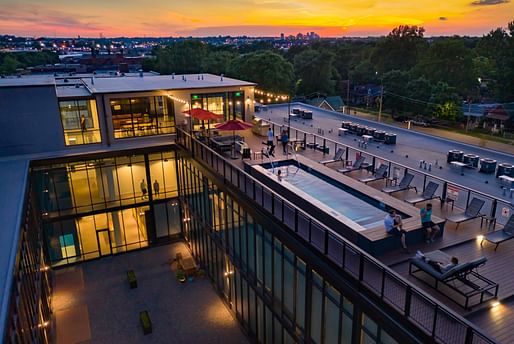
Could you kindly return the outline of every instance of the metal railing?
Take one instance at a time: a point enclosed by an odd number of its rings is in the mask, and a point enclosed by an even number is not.
[[[260,182],[238,167],[232,164],[219,154],[184,131],[179,129],[177,133],[177,142],[192,153],[193,158],[208,166],[224,178],[226,182],[231,184],[271,214],[302,240],[306,241],[309,245],[355,279],[359,286],[368,290],[378,298],[392,307],[403,317],[438,342],[443,343],[497,343],[479,329],[409,282],[385,265],[336,233]]]
[[[440,197],[443,203],[449,201],[452,205],[465,210],[472,198],[478,198],[486,201],[480,213],[497,219],[497,223],[503,225],[507,222],[508,218],[505,214],[509,215],[514,213],[514,204],[507,201],[483,192],[466,187],[457,183],[449,182],[442,178],[419,169],[413,168],[380,156],[371,153],[365,150],[359,149],[314,133],[310,133],[303,130],[291,127],[290,130],[290,138],[298,142],[304,149],[317,149],[323,152],[330,152],[331,155],[336,152],[338,148],[345,148],[345,160],[354,160],[357,154],[366,157],[366,161],[370,163],[370,169],[374,171],[376,167],[383,163],[388,165],[388,174],[389,178],[399,181],[405,172],[415,175],[411,184],[419,190],[423,190],[430,180],[440,185],[435,195]],[[285,125],[268,120],[263,119],[263,122],[269,123],[274,131]],[[505,208],[509,209],[506,213]]]

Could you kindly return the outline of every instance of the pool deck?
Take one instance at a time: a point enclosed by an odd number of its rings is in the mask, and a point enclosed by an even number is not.
[[[493,245],[485,242],[482,248],[477,240],[477,235],[484,235],[490,229],[485,224],[481,228],[481,220],[479,218],[462,223],[457,230],[455,224],[447,222],[443,237],[430,244],[422,243],[411,245],[407,243],[412,254],[405,254],[398,249],[376,257],[414,284],[458,313],[470,320],[500,342],[505,343],[514,343],[514,316],[514,270],[511,265],[514,260],[514,240],[501,244],[495,253]],[[408,261],[417,249],[426,253],[435,250],[441,250],[450,255],[456,255],[462,261],[466,261],[483,256],[487,257],[488,262],[478,270],[484,276],[499,284],[499,297],[500,305],[492,308],[490,301],[469,310],[465,310],[449,300],[451,294],[446,295],[432,289],[408,274]],[[455,203],[453,210],[451,205],[441,203],[437,198],[430,201],[433,205],[433,215],[442,218],[465,211]],[[263,147],[264,138],[253,134],[249,131],[244,131],[243,136],[253,152],[260,152]],[[309,149],[298,151],[298,155],[315,162],[330,158],[335,154],[324,154],[320,151]],[[350,178],[353,185],[365,185],[357,180],[368,172],[360,170],[346,174],[345,178]],[[254,160],[230,160],[231,163],[243,169],[245,163],[258,163],[269,162],[264,158],[258,157]],[[401,204],[407,204],[402,200],[415,194],[414,190],[394,193],[391,197]],[[367,184],[372,188],[384,195],[380,190],[386,184],[383,180]],[[277,145],[275,154],[277,158],[291,159],[292,155],[283,155],[281,146]],[[339,175],[335,170],[342,167],[342,162],[326,165]],[[417,203],[415,208],[419,209],[428,202]],[[501,228],[501,224],[497,224],[496,229]]]

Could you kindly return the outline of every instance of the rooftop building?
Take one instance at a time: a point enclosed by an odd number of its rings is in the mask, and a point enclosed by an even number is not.
[[[254,117],[254,83],[208,74],[178,75],[135,74],[34,76],[0,79],[0,177],[2,230],[0,236],[1,309],[0,324],[4,343],[47,343],[55,340],[56,315],[52,313],[53,276],[91,260],[103,260],[101,264],[90,264],[87,269],[102,269],[104,280],[115,279],[115,290],[121,290],[118,269],[108,257],[174,242],[184,243],[170,263],[179,283],[206,274],[228,311],[237,319],[250,341],[261,343],[496,343],[493,339],[422,288],[410,282],[373,256],[398,250],[398,241],[382,233],[385,212],[395,208],[412,231],[408,240],[423,241],[417,208],[318,163],[317,154],[327,154],[326,139],[306,133],[291,131],[291,148],[305,147],[305,154],[284,154],[284,158],[268,158],[260,137],[245,133],[240,135],[216,130],[214,125],[233,118],[249,122]],[[139,294],[133,300],[153,299],[144,305],[152,318],[171,302],[176,294],[163,297]],[[132,256],[135,277],[142,276],[157,283],[152,270]],[[218,115],[218,119],[203,122],[186,114],[199,107]],[[171,288],[183,300],[175,308],[186,308],[188,288]],[[126,302],[115,298],[130,293],[105,293],[106,302]],[[321,197],[331,195],[334,200],[312,200],[308,185]],[[250,161],[233,160],[236,146]],[[120,328],[106,331],[113,337],[101,339],[116,342]],[[343,147],[348,161],[351,148],[334,142],[333,151]],[[386,163],[387,159],[373,155],[371,172],[379,162]],[[432,218],[444,230],[444,220],[439,213]],[[303,178],[298,186],[287,180],[291,175]],[[92,293],[86,305],[98,303],[98,294]],[[88,270],[88,283],[102,274]],[[311,184],[312,175],[331,183]],[[274,175],[276,169],[284,171],[284,182]],[[268,121],[277,135],[281,124]],[[427,174],[418,174],[417,182],[425,183]],[[81,339],[95,341],[94,326],[90,337]],[[156,274],[166,273],[161,265]],[[175,341],[189,341],[178,335]],[[110,326],[108,314],[104,325]]]

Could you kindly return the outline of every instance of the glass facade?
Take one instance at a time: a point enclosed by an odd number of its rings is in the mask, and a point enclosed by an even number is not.
[[[175,133],[175,123],[173,102],[166,96],[149,96],[147,97],[136,97],[111,99],[110,104],[115,138],[122,138],[168,134]]]
[[[184,212],[183,233],[195,257],[202,263],[217,289],[249,335],[259,343],[295,343],[299,342],[324,343],[395,343],[381,327],[370,328],[371,322],[359,319],[371,319],[361,310],[356,310],[353,303],[358,301],[351,299],[327,280],[321,272],[315,270],[299,252],[295,252],[289,241],[276,234],[280,229],[275,228],[253,207],[245,206],[206,176],[188,159],[179,157],[178,168],[181,206]]]
[[[18,246],[18,251],[14,267],[13,282],[10,288],[10,296],[7,326],[5,330],[3,343],[51,343],[51,317],[50,304],[51,286],[49,274],[50,270],[46,262],[38,216],[33,199],[29,193],[29,199],[26,205],[24,221],[20,233],[20,240]]]
[[[87,99],[85,100],[72,100],[60,101],[59,104],[61,119],[64,132],[65,145],[69,146],[96,143],[101,142],[100,126],[99,125],[96,105],[96,101],[91,99]]]
[[[208,123],[212,129],[216,123],[225,121],[229,119],[236,119],[245,120],[245,99],[243,91],[238,91],[236,92],[213,93],[203,94],[191,94],[191,100],[192,108],[201,108],[223,116],[223,118],[218,120],[212,120]],[[195,129],[201,125],[207,126],[207,122],[203,123],[194,119]]]
[[[154,242],[180,235],[180,211],[177,199],[178,191],[175,155],[174,151],[168,151],[94,158],[88,160],[72,161],[33,167],[32,173],[34,184],[38,191],[39,202],[43,220],[44,236],[48,255],[53,266],[67,264],[145,247]]]

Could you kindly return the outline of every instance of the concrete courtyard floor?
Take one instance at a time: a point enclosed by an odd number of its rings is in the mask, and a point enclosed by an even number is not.
[[[54,271],[54,289],[52,303],[54,319],[54,342],[58,344],[91,343],[249,343],[237,322],[212,287],[208,277],[196,278],[193,282],[179,283],[169,263],[179,251],[185,257],[191,255],[183,243],[172,244],[105,258]],[[153,326],[153,333],[144,336],[139,320],[139,311],[148,310]],[[126,270],[134,270],[137,277],[138,286],[135,290],[129,288],[126,275]]]

